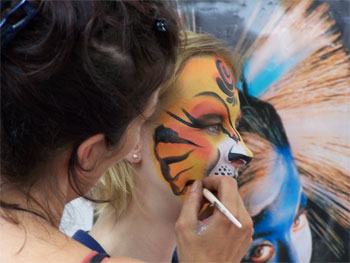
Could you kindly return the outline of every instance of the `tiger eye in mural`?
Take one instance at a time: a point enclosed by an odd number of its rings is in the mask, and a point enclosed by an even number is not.
[[[169,105],[156,121],[159,125],[155,128],[154,137],[154,157],[159,165],[159,175],[169,186],[175,195],[185,195],[189,186],[195,181],[211,174],[224,175],[235,177],[239,168],[250,162],[252,154],[246,146],[236,128],[236,124],[240,117],[240,109],[238,91],[235,86],[235,80],[227,65],[221,59],[210,56],[194,57],[187,62],[177,78],[174,95]]]

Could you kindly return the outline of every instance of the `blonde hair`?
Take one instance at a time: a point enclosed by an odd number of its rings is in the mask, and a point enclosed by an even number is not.
[[[211,35],[194,33],[189,31],[183,31],[180,35],[182,42],[182,46],[179,50],[176,61],[175,69],[170,79],[162,89],[160,92],[160,102],[161,108],[164,108],[176,82],[178,75],[187,61],[193,57],[207,55],[217,56],[224,60],[229,67],[236,80],[238,80],[241,68],[237,55],[226,47],[225,44]],[[128,206],[131,200],[136,200],[134,188],[134,182],[135,172],[131,164],[127,160],[122,160],[116,164],[106,172],[100,181],[91,192],[92,197],[101,200],[108,200],[108,202],[96,204],[97,212],[100,213],[106,209],[114,209],[117,215],[118,216],[122,214]]]

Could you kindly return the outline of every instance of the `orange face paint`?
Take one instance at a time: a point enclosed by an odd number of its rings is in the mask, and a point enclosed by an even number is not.
[[[221,59],[210,56],[195,57],[186,62],[176,81],[173,94],[175,94],[166,110],[162,112],[156,122],[160,124],[155,128],[153,150],[155,162],[159,170],[159,175],[175,194],[182,196],[188,193],[188,188],[193,182],[211,174],[234,176],[238,165],[250,161],[252,154],[245,145],[236,129],[235,124],[240,114],[238,92],[235,86],[235,80],[227,65]]]

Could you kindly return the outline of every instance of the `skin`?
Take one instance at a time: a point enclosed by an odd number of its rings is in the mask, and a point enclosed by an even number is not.
[[[157,172],[162,180],[169,186],[175,195],[184,196],[188,193],[188,186],[192,184],[194,180],[199,180],[211,174],[235,176],[237,169],[250,162],[252,154],[246,146],[236,128],[236,124],[240,117],[240,108],[238,94],[233,76],[228,67],[220,58],[205,56],[190,59],[185,65],[179,76],[174,89],[176,95],[172,96],[170,105],[162,112],[157,120],[154,135],[152,148],[151,152],[157,165]]]
[[[241,192],[246,205],[253,216],[255,232],[252,245],[245,257],[245,261],[254,262],[309,262],[311,258],[312,246],[311,232],[306,213],[306,197],[302,189],[299,174],[289,148],[278,150],[276,147],[273,153],[276,157],[272,167],[269,168],[259,181],[258,185],[254,184],[243,186]],[[266,202],[267,198],[263,197],[265,193],[275,197],[271,200]],[[274,182],[274,189],[266,190],[271,183]],[[254,190],[257,186],[261,189],[265,189],[264,193]],[[251,187],[251,191],[246,189]],[[260,212],[256,212],[258,207]]]
[[[235,125],[240,116],[239,101],[234,79],[227,66],[216,58],[211,56],[191,58],[184,66],[171,93],[168,103],[144,126],[140,143],[126,158],[133,166],[135,173],[135,187],[136,201],[132,200],[127,209],[121,216],[117,217],[113,210],[107,210],[102,213],[90,233],[110,255],[117,256],[131,257],[150,262],[169,262],[177,245],[180,261],[222,261],[239,262],[248,248],[251,241],[252,229],[252,222],[238,193],[237,184],[232,178],[235,170],[251,160],[252,154],[245,145],[237,131]],[[243,229],[238,229],[220,212],[216,210],[205,220],[199,220],[198,214],[203,203],[202,185],[217,193],[220,200],[243,225]],[[219,70],[225,68],[227,75],[226,81],[234,85],[227,91],[225,86],[219,87],[217,78],[224,82]],[[214,176],[223,165],[231,170],[231,176]],[[198,228],[202,225],[206,225],[206,230],[198,234]],[[177,161],[171,163],[165,161],[169,158]],[[191,186],[196,179],[196,187]],[[220,249],[207,249],[214,246]],[[139,158],[132,158],[135,153]]]
[[[88,248],[69,238],[58,230],[58,227],[52,225],[47,221],[31,213],[23,212],[13,211],[21,224],[16,225],[0,217],[0,233],[2,237],[12,237],[10,238],[0,238],[0,245],[5,253],[1,253],[0,258],[0,262],[79,262],[91,251]],[[157,101],[157,94],[155,94],[146,107],[143,116],[136,119],[130,123],[124,136],[122,145],[113,150],[107,148],[103,134],[98,134],[91,137],[84,141],[78,148],[78,158],[80,163],[85,170],[79,170],[78,175],[83,182],[83,190],[87,192],[96,183],[106,170],[116,162],[124,157],[134,148],[138,141],[140,131],[145,122],[145,118],[153,114]],[[31,193],[39,203],[44,203],[48,201],[51,208],[55,208],[55,213],[51,215],[58,226],[63,213],[64,205],[78,196],[71,187],[68,181],[67,171],[71,149],[65,149],[57,154],[50,162],[37,167],[37,168],[30,173],[44,173],[49,176],[57,176],[57,183],[54,187],[58,187],[61,191],[63,199],[58,202],[55,197],[44,201],[47,197],[43,190],[51,186],[43,180],[32,188]],[[46,215],[41,208],[33,202],[29,208],[25,195],[14,190],[4,190],[0,192],[2,201],[17,203],[20,207],[32,210],[40,214]],[[112,258],[107,262],[126,262],[129,260]],[[2,212],[7,213],[7,210]]]

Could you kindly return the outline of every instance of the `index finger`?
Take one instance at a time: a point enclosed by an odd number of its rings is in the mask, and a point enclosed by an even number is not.
[[[235,204],[237,204],[237,202],[240,197],[238,192],[238,188],[236,180],[231,177],[227,176],[218,176],[214,175],[214,176],[205,177],[202,181],[203,187],[207,188],[212,191],[216,191],[218,196],[218,198],[225,206],[229,206],[230,207]]]
[[[202,195],[202,189],[201,182],[199,181],[195,181],[190,193],[184,200],[183,204],[177,223],[178,225],[187,226],[194,229],[197,225],[198,224],[199,212],[201,207]]]

